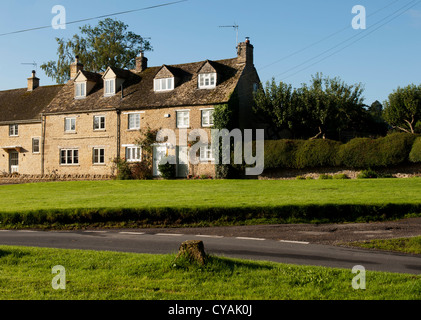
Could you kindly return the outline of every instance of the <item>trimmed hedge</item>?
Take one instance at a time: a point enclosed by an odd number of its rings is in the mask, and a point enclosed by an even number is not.
[[[395,133],[385,137],[376,139],[364,138],[356,138],[345,144],[336,141],[328,140],[287,140],[265,141],[265,169],[298,169],[322,167],[342,167],[359,169],[394,166],[406,163],[410,158],[410,153],[412,154],[411,161],[416,162],[421,162],[421,141],[415,145],[414,142],[417,137],[416,135],[405,133]]]
[[[409,156],[409,160],[414,163],[421,163],[421,137],[419,138],[417,138],[414,143],[411,151]]]

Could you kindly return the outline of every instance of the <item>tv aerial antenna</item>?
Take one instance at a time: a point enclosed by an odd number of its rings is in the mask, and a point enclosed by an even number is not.
[[[239,31],[239,25],[235,23],[233,24],[235,25],[231,25],[219,26],[221,28],[233,28],[236,32],[236,46],[238,45]]]
[[[37,64],[35,61],[31,63],[20,63],[23,65],[32,65],[36,71],[37,69]]]

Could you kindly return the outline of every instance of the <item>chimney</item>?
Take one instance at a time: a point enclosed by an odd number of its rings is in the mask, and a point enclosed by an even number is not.
[[[246,37],[246,38],[245,42],[239,43],[237,50],[238,58],[239,62],[244,63],[248,65],[254,65],[254,47],[250,42],[249,37]]]
[[[139,73],[147,69],[148,65],[148,59],[145,57],[143,52],[141,51],[139,56],[137,57],[136,58],[136,72],[140,72]]]
[[[80,70],[83,70],[83,64],[79,62],[79,56],[77,56],[76,55],[75,60],[70,66],[70,78],[71,80],[75,79],[77,75]]]
[[[27,91],[32,91],[39,87],[39,83],[40,79],[36,77],[36,72],[34,69],[32,72],[32,77],[28,78],[28,87]]]

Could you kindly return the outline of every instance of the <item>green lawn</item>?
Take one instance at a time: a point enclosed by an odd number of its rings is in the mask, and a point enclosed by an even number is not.
[[[377,205],[388,203],[400,204],[405,203],[421,204],[421,178],[407,179],[338,180],[312,180],[308,181],[292,180],[224,180],[136,181],[58,182],[0,186],[0,212],[12,212],[44,209],[95,208],[142,208],[147,207],[154,208],[161,207],[190,208],[225,207],[272,207],[282,205],[346,204]]]
[[[410,215],[421,215],[421,178],[406,179],[334,180],[284,180],[252,180],[136,181],[58,182],[0,186],[0,227],[16,227],[40,225],[109,223],[110,221],[124,223],[135,220],[135,226],[148,225],[206,225],[244,223],[337,222],[395,219]]]
[[[352,288],[352,280],[356,275],[350,270],[319,267],[299,266],[265,262],[255,262],[213,257],[207,265],[202,267],[184,262],[175,262],[175,255],[154,255],[55,249],[0,246],[0,300],[31,300],[147,300],[169,299],[198,300],[340,300],[421,300],[421,276],[366,271],[366,290],[356,290]],[[64,266],[66,273],[66,288],[57,290],[52,288],[52,282],[56,274],[52,274],[52,268],[57,265]]]

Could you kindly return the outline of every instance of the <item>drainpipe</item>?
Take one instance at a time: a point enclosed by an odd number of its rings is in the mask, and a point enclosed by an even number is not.
[[[41,175],[44,176],[44,170],[45,163],[44,165],[45,157],[44,153],[45,145],[45,129],[46,117],[45,115],[41,113],[42,134],[42,136],[41,141],[42,139],[41,146],[42,144],[41,149]]]
[[[116,139],[117,153],[117,159],[120,159],[120,153],[121,135],[120,129],[121,125],[121,110],[117,109],[116,108],[117,120],[117,130]]]

